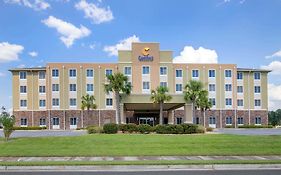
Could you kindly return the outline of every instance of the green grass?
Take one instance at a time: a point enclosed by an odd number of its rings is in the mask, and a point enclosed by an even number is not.
[[[73,137],[52,137],[30,138],[19,138],[13,139],[8,142],[4,142],[0,139],[0,156],[147,156],[170,155],[241,155],[281,155],[281,136],[248,136],[204,134],[206,135],[160,135],[152,134],[148,135],[132,134],[118,134],[114,135],[98,134]]]

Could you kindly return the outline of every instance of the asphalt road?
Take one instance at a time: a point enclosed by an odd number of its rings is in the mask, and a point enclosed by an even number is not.
[[[227,134],[244,135],[281,135],[281,128],[266,128],[248,129],[236,128],[238,129],[230,128],[223,128],[221,129],[216,129],[215,128],[214,133]]]
[[[155,171],[135,172],[77,172],[64,172],[60,171],[56,172],[9,172],[0,172],[0,175],[172,175],[170,174],[177,175],[279,175],[281,174],[281,170],[210,170],[212,171],[206,170],[197,170],[195,171]]]
[[[25,131],[21,130],[17,130],[13,132],[11,136],[12,138],[25,137],[41,137],[60,136],[78,136],[83,135],[87,133],[85,130],[46,130],[42,131],[36,130],[29,130]],[[0,130],[0,137],[3,137],[3,132],[4,131]]]

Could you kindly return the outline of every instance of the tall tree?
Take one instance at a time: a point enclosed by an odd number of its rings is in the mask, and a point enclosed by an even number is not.
[[[119,72],[116,73],[112,75],[107,75],[108,83],[105,83],[104,86],[106,93],[113,92],[115,97],[115,99],[116,105],[115,103],[116,111],[116,123],[119,124],[121,123],[120,110],[120,103],[122,99],[123,98],[128,95],[130,95],[132,87],[130,83],[128,81],[128,77],[123,74]]]
[[[212,107],[212,103],[209,101],[208,96],[208,91],[204,90],[202,90],[200,94],[199,92],[199,97],[197,103],[196,101],[196,106],[201,109],[201,110],[203,113],[203,124],[205,128],[206,111],[207,110],[208,110]]]
[[[207,94],[208,96],[208,93],[205,92],[204,87],[202,82],[195,80],[191,80],[185,85],[184,98],[186,102],[188,102],[192,103],[192,109],[193,117],[195,117],[195,110],[201,106],[199,104],[203,99],[200,100],[200,98],[202,98]]]
[[[89,110],[92,109],[96,109],[97,107],[97,105],[95,103],[95,97],[92,95],[87,94],[81,97],[81,105],[82,113],[86,108],[87,110],[88,115],[87,113],[88,116],[89,114]],[[84,116],[84,114],[81,115]],[[83,122],[83,119],[82,120]]]
[[[163,124],[163,107],[164,103],[170,101],[172,98],[173,97],[167,94],[168,92],[168,88],[164,86],[160,86],[155,89],[157,90],[152,90],[151,93],[151,99],[153,102],[154,103],[158,103],[160,107],[160,114],[159,119],[160,117],[159,124]]]

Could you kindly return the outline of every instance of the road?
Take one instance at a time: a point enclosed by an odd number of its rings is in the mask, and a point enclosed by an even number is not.
[[[270,128],[248,129],[244,129],[240,128],[236,129],[232,128],[224,128],[220,129],[216,129],[215,128],[214,133],[227,134],[244,135],[281,135],[281,128]]]
[[[0,172],[0,175],[171,175],[169,174],[178,175],[279,175],[281,174],[281,170],[201,170],[203,171],[198,170],[194,171],[188,171],[155,171],[135,172],[77,172],[64,172],[60,171],[56,172]]]
[[[21,130],[17,130],[12,133],[11,138],[28,137],[43,137],[58,136],[56,137],[65,136],[76,136],[85,135],[87,132],[84,130],[42,130],[44,131],[36,130],[26,130],[28,131]],[[0,137],[3,137],[3,132],[4,131],[0,130]]]

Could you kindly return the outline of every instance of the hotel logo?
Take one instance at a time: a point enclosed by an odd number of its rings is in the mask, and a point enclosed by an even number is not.
[[[153,56],[149,56],[149,54],[150,48],[148,47],[146,47],[142,49],[142,55],[138,57],[139,61],[153,61]]]

